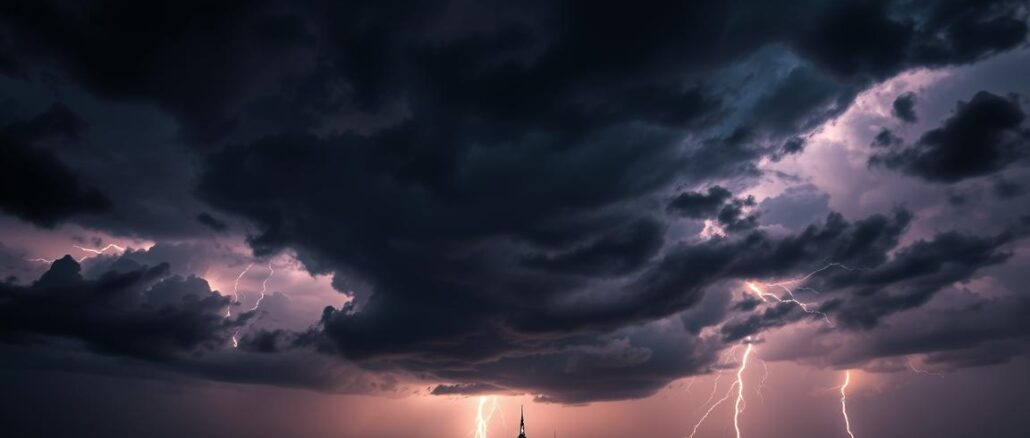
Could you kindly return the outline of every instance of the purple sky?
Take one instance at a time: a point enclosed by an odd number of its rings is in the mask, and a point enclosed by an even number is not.
[[[414,2],[187,3],[158,7],[125,2],[14,2],[0,7],[0,312],[0,417],[6,436],[473,437],[516,436],[521,405],[529,437],[697,437],[848,437],[840,389],[848,375],[846,411],[854,437],[1030,437],[1030,394],[1030,239],[1030,49],[1026,3],[1003,1],[884,2],[686,4]],[[477,434],[477,409],[497,407]]]

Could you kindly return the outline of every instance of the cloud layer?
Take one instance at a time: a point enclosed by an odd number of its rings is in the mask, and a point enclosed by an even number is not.
[[[944,334],[966,340],[961,347],[997,348],[985,336],[1025,340],[1026,328],[998,304],[1022,300],[982,298],[927,314],[929,303],[947,303],[956,288],[1004,267],[1023,247],[1028,211],[985,210],[992,226],[972,230],[960,218],[941,228],[926,225],[949,205],[939,192],[936,206],[910,205],[903,189],[860,214],[844,214],[813,177],[768,170],[821,152],[820,138],[870,90],[912,71],[964,69],[1026,45],[1028,8],[1020,1],[667,3],[640,8],[620,2],[295,2],[178,3],[161,7],[112,0],[78,8],[59,2],[13,2],[0,6],[0,88],[12,91],[16,105],[0,108],[1,210],[22,223],[61,232],[62,223],[159,244],[83,265],[63,257],[31,285],[9,280],[0,287],[0,332],[7,343],[34,342],[156,362],[189,375],[354,392],[394,389],[398,378],[436,384],[434,394],[531,393],[546,401],[574,403],[644,397],[683,376],[711,372],[725,348],[798,326],[812,336],[868,342],[847,357],[858,365],[904,354],[927,354],[929,361],[965,366]],[[924,91],[891,92],[868,139],[845,138],[866,172],[881,172],[955,195],[986,183],[1000,201],[1022,197],[1028,135],[1024,100],[987,90],[949,100],[955,112],[938,120]],[[224,254],[218,239],[244,240],[255,261],[289,257],[310,274],[332,275],[332,286],[350,300],[308,316],[307,327],[263,325],[292,304],[288,289],[272,295],[263,311],[223,313],[240,306],[201,278],[214,262],[250,263]],[[807,312],[791,289],[766,288],[783,302],[762,301],[743,289],[744,281],[772,284],[834,266],[793,286],[820,292]],[[960,328],[929,324],[907,339],[884,327],[959,312]],[[224,357],[230,338],[242,328],[236,360]],[[786,359],[812,359],[797,348],[779,355]],[[828,160],[818,174],[839,177]],[[367,380],[339,379],[341,369]],[[995,358],[1024,354],[1020,345]]]

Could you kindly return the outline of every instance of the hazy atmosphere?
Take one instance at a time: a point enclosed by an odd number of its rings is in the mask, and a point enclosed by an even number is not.
[[[1030,93],[1030,6],[1024,0],[619,2],[615,1],[277,1],[169,2],[14,0],[0,3],[0,433],[12,437],[404,437],[942,438],[1030,436]]]

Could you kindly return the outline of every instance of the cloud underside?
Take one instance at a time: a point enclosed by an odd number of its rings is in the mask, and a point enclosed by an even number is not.
[[[196,236],[236,232],[234,218],[256,227],[248,242],[257,257],[294,252],[310,272],[334,274],[333,286],[356,297],[341,309],[328,308],[307,332],[249,331],[241,339],[241,355],[289,361],[280,368],[300,371],[305,363],[288,355],[316,353],[376,373],[408,373],[444,383],[435,393],[530,392],[549,402],[580,402],[645,397],[680,376],[708,372],[725,346],[784,325],[821,318],[789,304],[736,306],[712,299],[745,279],[787,278],[836,262],[854,269],[829,270],[811,284],[825,293],[818,310],[836,323],[835,334],[879,333],[884,319],[920,308],[942,290],[1006,262],[1025,232],[1025,218],[996,233],[941,232],[901,245],[913,214],[903,208],[849,221],[836,212],[790,217],[761,211],[791,198],[761,203],[730,190],[761,175],[757,163],[803,153],[811,131],[844,112],[861,91],[910,69],[961,66],[1018,47],[1027,39],[1026,8],[1019,2],[999,1],[917,5],[877,1],[840,3],[668,4],[645,8],[605,2],[449,7],[425,3],[298,3],[279,8],[176,4],[155,14],[134,3],[82,10],[42,1],[1,5],[0,67],[9,78],[30,78],[54,72],[69,85],[114,102],[144,102],[174,119],[186,146],[190,199],[207,207],[182,213]],[[21,343],[38,337],[72,339],[91,351],[174,365],[214,378],[233,380],[227,371],[194,358],[217,353],[247,317],[223,318],[228,302],[197,278],[170,276],[158,266],[85,278],[60,259],[40,281],[24,287],[8,281],[0,290],[0,338]],[[64,107],[27,120],[5,121],[3,154],[24,159],[3,161],[6,190],[0,200],[2,211],[42,227],[78,220],[131,235],[168,233],[165,225],[143,221],[134,226],[112,212],[141,201],[116,183],[101,191],[87,179],[91,162],[68,160],[88,128]],[[940,184],[997,173],[1025,156],[1027,133],[1019,100],[983,92],[957,107],[955,114],[908,146],[887,130],[870,164]],[[915,95],[903,95],[893,103],[893,115],[907,125],[918,122]],[[963,331],[970,349],[1000,330],[1018,340],[1025,327]],[[682,230],[700,222],[717,225],[722,233],[707,239],[683,237]],[[298,371],[275,382],[316,388],[333,379],[304,379]],[[855,361],[900,353],[872,347]],[[942,352],[931,342],[908,353]],[[790,232],[772,232],[769,224],[792,224]]]

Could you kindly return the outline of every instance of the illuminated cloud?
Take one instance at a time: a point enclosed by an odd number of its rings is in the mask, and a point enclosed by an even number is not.
[[[1030,279],[1018,266],[1026,260],[1028,12],[1023,1],[661,3],[265,2],[246,6],[188,1],[160,7],[115,2],[83,6],[48,0],[0,5],[0,356],[19,359],[11,369],[244,382],[351,394],[523,395],[544,403],[579,404],[653,397],[681,379],[740,365],[735,392],[737,435],[747,434],[745,363],[727,365],[719,359],[746,347],[743,357],[844,370],[947,372],[1010,361],[1027,354],[1026,302],[1016,292]]]

